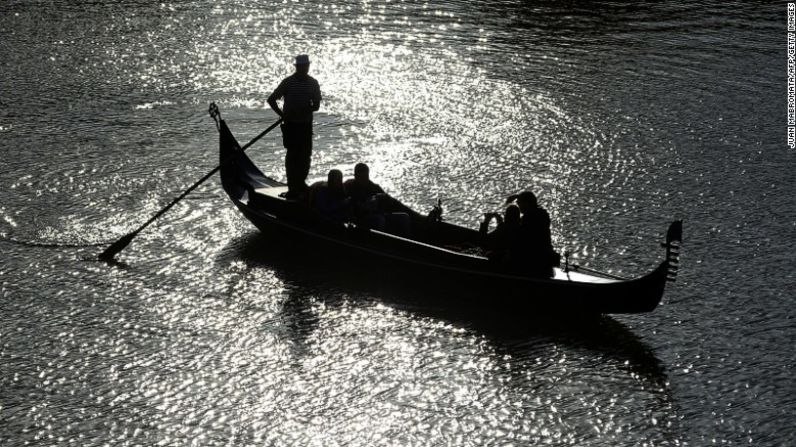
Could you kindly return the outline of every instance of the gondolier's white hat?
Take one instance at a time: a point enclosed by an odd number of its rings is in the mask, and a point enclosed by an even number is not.
[[[296,56],[295,61],[295,65],[305,65],[310,64],[309,56],[302,54],[304,55],[300,55]]]

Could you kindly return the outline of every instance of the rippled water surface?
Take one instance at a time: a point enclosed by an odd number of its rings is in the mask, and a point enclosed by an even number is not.
[[[188,1],[173,2],[123,1],[78,2],[5,0],[0,7],[0,413],[0,445],[538,445],[617,446],[794,445],[796,330],[793,305],[796,208],[793,153],[785,144],[786,7],[765,2],[676,2],[635,5],[614,2]],[[263,100],[291,68],[296,53],[309,53],[325,99],[316,120],[313,178],[336,166],[349,175],[358,160],[370,163],[374,180],[409,204],[425,210],[442,197],[449,221],[474,227],[480,212],[497,209],[507,194],[531,187],[552,216],[554,245],[582,264],[633,277],[647,271],[663,257],[657,243],[672,218],[685,219],[683,270],[658,309],[649,314],[572,320],[529,317],[509,326],[423,305],[422,289],[410,300],[363,285],[322,261],[289,258],[275,251],[231,205],[214,177],[136,238],[113,267],[92,260],[106,245],[140,224],[217,163],[217,133],[205,109],[214,100],[242,143],[276,120]],[[283,151],[276,131],[249,150],[263,171],[281,180]],[[389,279],[388,273],[362,272],[370,280]]]

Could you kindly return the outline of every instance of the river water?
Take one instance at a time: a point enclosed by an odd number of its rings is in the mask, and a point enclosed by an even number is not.
[[[786,5],[766,2],[682,2],[627,4],[617,2],[449,1],[106,1],[88,2],[4,0],[0,12],[0,445],[359,445],[796,446],[795,316],[793,305],[796,214],[794,152],[786,146]],[[213,100],[243,144],[276,120],[264,101],[300,53],[309,53],[325,99],[316,118],[313,178],[336,166],[350,176],[356,161],[369,162],[374,180],[410,205],[425,211],[441,197],[447,220],[474,227],[480,212],[497,210],[506,194],[532,187],[552,216],[554,245],[581,264],[629,276],[642,275],[663,258],[658,242],[671,219],[684,218],[683,268],[658,309],[649,314],[609,316],[595,321],[560,320],[510,329],[408,304],[343,279],[326,263],[275,255],[221,192],[217,178],[210,180],[136,238],[118,258],[126,266],[110,266],[91,259],[112,241],[132,230],[217,164],[217,131],[205,110]],[[249,153],[267,174],[283,180],[281,138],[276,131],[253,146]],[[388,273],[361,272],[377,282],[393,280]]]

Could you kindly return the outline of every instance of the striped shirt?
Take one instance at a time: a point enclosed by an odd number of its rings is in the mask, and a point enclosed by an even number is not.
[[[284,79],[269,97],[267,101],[278,100],[284,98],[283,111],[283,117],[285,122],[301,122],[303,123],[312,122],[313,116],[313,111],[318,110],[321,100],[321,94],[319,84],[315,79],[308,75],[302,75],[296,73]]]

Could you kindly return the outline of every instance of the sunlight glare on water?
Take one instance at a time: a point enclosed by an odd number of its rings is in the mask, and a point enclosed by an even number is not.
[[[771,93],[772,79],[784,78],[784,9],[733,2],[567,5],[534,2],[390,1],[277,2],[235,1],[39,3],[9,0],[0,9],[0,59],[6,88],[0,90],[0,195],[0,445],[576,445],[611,446],[794,445],[788,411],[794,408],[792,369],[793,312],[789,307],[794,220],[792,153],[783,148],[781,95]],[[661,260],[660,233],[673,218],[686,218],[682,273],[654,313],[562,321],[535,315],[519,316],[517,327],[419,304],[438,298],[423,292],[397,297],[370,288],[370,283],[412,282],[387,272],[363,271],[342,280],[346,263],[276,252],[225,197],[214,177],[136,237],[113,267],[93,261],[102,248],[141,224],[218,163],[218,134],[205,110],[214,100],[242,145],[276,120],[265,100],[281,79],[291,73],[295,54],[309,54],[324,97],[315,125],[312,179],[335,167],[350,175],[356,162],[368,162],[374,181],[422,213],[442,198],[446,220],[475,228],[482,212],[499,210],[507,195],[531,187],[551,214],[555,249],[572,252],[573,261],[627,276],[640,276]],[[264,173],[284,181],[284,149],[277,129],[248,151]]]

